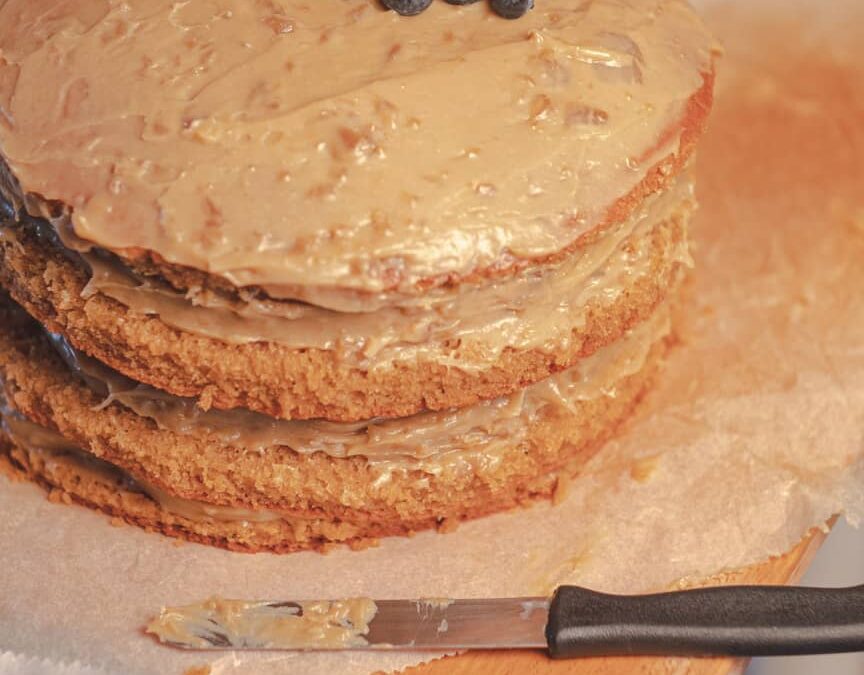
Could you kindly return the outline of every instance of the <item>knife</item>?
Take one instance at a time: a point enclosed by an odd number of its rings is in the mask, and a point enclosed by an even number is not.
[[[573,586],[560,586],[551,598],[374,600],[363,598],[330,601],[276,602],[213,599],[194,605],[164,609],[146,630],[167,644],[187,649],[250,650],[424,650],[545,649],[552,658],[607,655],[760,656],[864,651],[864,585],[837,589],[773,586],[733,586],[704,588],[645,595],[611,595]]]

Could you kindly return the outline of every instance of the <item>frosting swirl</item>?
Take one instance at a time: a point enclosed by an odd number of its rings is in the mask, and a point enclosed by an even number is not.
[[[159,260],[210,272],[238,286],[258,285],[274,296],[305,300],[315,292],[341,288],[372,297],[414,293],[479,272],[490,273],[562,251],[603,223],[612,204],[639,183],[659,160],[677,152],[682,116],[711,66],[711,41],[695,14],[681,0],[548,0],[516,22],[499,21],[484,3],[456,6],[438,1],[410,22],[382,9],[376,0],[306,1],[296,0],[87,0],[59,4],[50,0],[8,0],[0,6],[0,150],[24,193],[64,203],[73,231],[85,241],[130,256],[153,251]]]

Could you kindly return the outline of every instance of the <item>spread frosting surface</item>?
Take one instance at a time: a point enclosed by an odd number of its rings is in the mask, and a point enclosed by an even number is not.
[[[232,297],[224,293],[202,289],[184,294],[151,278],[139,276],[115,256],[94,250],[79,252],[63,249],[66,255],[81,258],[92,274],[82,293],[86,298],[100,292],[139,313],[156,315],[174,328],[236,344],[260,341],[274,342],[296,349],[313,348],[337,351],[341,361],[367,368],[381,367],[398,360],[411,360],[420,356],[450,363],[462,369],[482,368],[508,347],[515,349],[539,349],[554,352],[569,348],[591,307],[611,305],[641,278],[650,275],[658,226],[675,223],[681,234],[664,241],[662,254],[666,261],[692,266],[687,232],[690,214],[695,206],[692,181],[686,173],[673,181],[666,191],[649,196],[632,215],[592,245],[554,265],[537,266],[482,287],[435,290],[400,306],[362,308],[354,305],[341,312],[298,302]],[[0,238],[16,242],[19,234],[9,206],[0,199]],[[51,242],[66,246],[51,224],[43,219],[26,219],[26,225]]]
[[[340,312],[298,302],[242,298],[204,289],[184,294],[159,281],[136,274],[116,257],[95,250],[66,254],[80,257],[92,273],[82,295],[105,294],[141,314],[158,315],[162,321],[178,329],[232,343],[271,341],[294,348],[316,348],[336,351],[342,361],[370,368],[421,356],[451,363],[463,369],[482,367],[506,348],[556,351],[567,349],[592,306],[613,304],[636,280],[651,273],[655,241],[651,233],[662,224],[675,222],[683,234],[664,243],[663,257],[670,262],[692,265],[686,231],[694,203],[692,182],[687,174],[676,178],[666,191],[649,196],[632,215],[593,245],[555,265],[537,266],[485,286],[434,290],[401,306],[367,307],[365,312],[355,304]],[[27,219],[28,226],[61,246],[65,245],[45,219]],[[18,236],[14,219],[0,212],[0,238],[15,241]]]
[[[120,468],[85,451],[56,432],[36,424],[10,409],[4,403],[0,408],[3,432],[17,445],[31,454],[39,455],[51,472],[59,462],[73,465],[77,475],[108,485],[118,485],[125,489],[145,494],[167,511],[194,521],[215,521],[237,523],[264,523],[278,520],[282,517],[277,512],[264,509],[253,510],[240,507],[213,504],[177,497],[153,485],[135,478]]]
[[[453,475],[501,464],[503,451],[518,445],[538,416],[572,408],[579,401],[615,395],[615,386],[625,377],[641,369],[653,344],[669,332],[668,308],[662,307],[647,321],[620,340],[572,368],[511,396],[453,411],[421,413],[408,418],[351,423],[276,420],[250,411],[201,411],[192,399],[182,399],[131,381],[75,351],[59,336],[51,336],[59,352],[91,387],[106,394],[103,406],[117,401],[137,414],[153,419],[160,428],[187,435],[207,435],[219,442],[264,455],[275,446],[284,446],[300,453],[323,452],[334,457],[364,456],[377,471],[376,485],[386,485],[396,471],[419,471],[431,475]],[[8,407],[0,396],[0,418],[4,432],[20,447],[41,457],[49,467],[59,461],[73,464],[77,472],[94,480],[145,494],[167,511],[196,522],[268,523],[284,518],[277,510],[210,503],[178,496],[88,452],[55,431],[35,423]]]
[[[81,253],[93,273],[84,295],[101,292],[140,313],[157,315],[166,323],[180,329],[233,343],[269,341],[295,348],[314,348],[338,351],[341,360],[368,368],[420,357],[450,360],[461,368],[483,367],[506,348],[556,351],[568,348],[576,329],[583,325],[591,304],[612,305],[636,278],[649,274],[653,257],[651,231],[662,223],[678,219],[686,235],[669,243],[663,254],[673,261],[691,265],[686,227],[694,204],[691,180],[678,180],[665,192],[650,196],[633,215],[595,244],[553,266],[533,268],[483,287],[462,287],[456,292],[431,292],[407,306],[338,312],[302,303],[234,299],[215,293],[183,294],[154,281],[134,275],[118,261],[92,252]],[[452,344],[462,347],[454,352]]]
[[[216,648],[259,649],[337,649],[366,646],[371,621],[375,618],[379,607],[370,598],[352,598],[328,601],[274,602],[230,600],[214,597],[201,603],[179,607],[166,607],[147,627],[147,632],[157,636],[161,642],[192,649]]]
[[[238,286],[258,285],[271,294],[326,305],[345,302],[346,291],[376,302],[414,293],[423,278],[442,283],[479,269],[508,267],[514,260],[557,253],[604,220],[608,206],[635,186],[658,160],[676,151],[684,107],[710,68],[712,43],[695,14],[680,0],[546,0],[517,23],[499,20],[483,2],[458,7],[437,1],[422,15],[408,19],[381,10],[376,0],[78,0],[6,0],[0,4],[0,150],[16,179],[6,182],[32,213],[60,215],[60,206],[31,198],[36,195],[68,205],[68,230],[85,243],[131,254],[140,249],[153,250],[167,261],[214,273]]]

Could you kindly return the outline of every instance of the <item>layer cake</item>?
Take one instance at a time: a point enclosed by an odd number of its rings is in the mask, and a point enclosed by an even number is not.
[[[0,241],[0,282],[3,286],[0,369],[5,395],[3,452],[10,466],[63,496],[166,533],[241,550],[293,551],[449,525],[555,493],[630,413],[654,377],[671,334],[669,314],[689,261],[688,226],[695,200],[687,168],[711,107],[714,44],[691,9],[678,0],[546,0],[517,20],[500,18],[485,2],[457,6],[436,0],[420,16],[404,17],[370,0],[194,0],[190,2],[8,0],[0,5],[0,188],[4,203]]]

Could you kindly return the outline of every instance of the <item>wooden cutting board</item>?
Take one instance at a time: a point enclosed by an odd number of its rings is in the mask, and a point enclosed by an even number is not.
[[[747,664],[747,660],[726,658],[710,659],[688,659],[661,657],[592,658],[566,661],[552,661],[540,652],[478,652],[445,658],[429,664],[404,671],[407,675],[561,675],[669,675],[673,673],[686,673],[690,675],[725,675],[742,672]],[[798,582],[827,535],[820,530],[814,530],[793,550],[781,557],[747,568],[715,577],[700,585],[764,584],[793,584]]]

